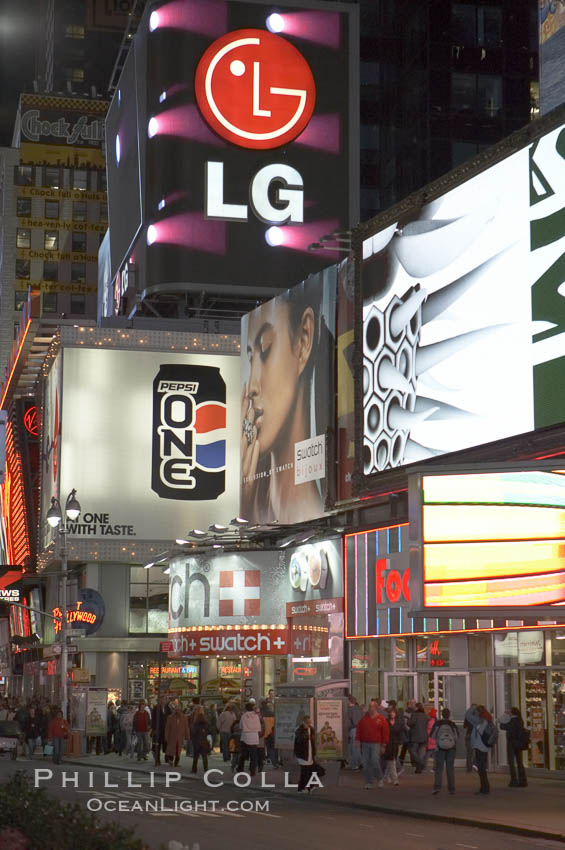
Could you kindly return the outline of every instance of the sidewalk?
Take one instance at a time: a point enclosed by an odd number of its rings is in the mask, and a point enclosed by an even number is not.
[[[565,781],[548,778],[529,778],[528,788],[508,788],[508,774],[490,773],[491,796],[475,795],[479,785],[477,773],[469,774],[461,770],[456,770],[456,795],[448,795],[445,784],[440,794],[432,796],[433,774],[414,775],[410,769],[400,777],[400,787],[387,785],[381,789],[365,790],[362,772],[340,770],[338,784],[314,791],[312,796],[297,793],[295,789],[285,787],[285,769],[269,770],[265,768],[265,784],[275,785],[275,788],[262,788],[260,777],[254,777],[246,792],[287,796],[307,802],[315,798],[316,803],[342,807],[356,808],[485,828],[565,842]],[[74,763],[101,769],[116,769],[165,774],[167,767],[155,767],[152,759],[140,763],[134,760],[111,754],[66,758],[66,764]],[[233,784],[233,777],[229,763],[225,765],[220,757],[214,754],[209,761],[209,768],[224,770],[223,781],[227,784]],[[189,758],[183,757],[178,768],[184,779],[202,784],[202,767],[197,776],[190,774]],[[292,762],[288,782],[296,782],[297,768]],[[218,782],[223,778],[216,774],[213,779]]]

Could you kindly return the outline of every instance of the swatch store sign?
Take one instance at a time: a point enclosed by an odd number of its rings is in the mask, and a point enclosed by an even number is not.
[[[325,541],[319,544],[302,546],[289,552],[271,551],[225,554],[209,558],[178,558],[170,564],[169,605],[169,634],[175,648],[169,657],[195,656],[209,654],[242,655],[286,655],[290,650],[288,635],[287,617],[300,613],[329,613],[343,611],[343,587],[341,546],[339,541]]]

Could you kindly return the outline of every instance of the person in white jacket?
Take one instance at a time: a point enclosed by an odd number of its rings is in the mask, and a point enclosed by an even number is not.
[[[255,703],[247,703],[245,707],[246,711],[242,714],[240,721],[241,732],[240,743],[240,754],[236,772],[242,772],[247,758],[250,760],[250,775],[254,776],[257,771],[259,738],[261,731],[261,723],[259,715],[255,712]]]

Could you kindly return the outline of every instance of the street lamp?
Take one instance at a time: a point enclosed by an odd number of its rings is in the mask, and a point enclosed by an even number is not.
[[[68,531],[66,520],[76,521],[80,515],[81,507],[76,497],[76,490],[72,489],[67,498],[65,505],[65,519],[62,511],[60,502],[56,497],[51,497],[51,505],[47,513],[47,522],[53,529],[58,529],[60,548],[62,577],[61,658],[61,706],[64,718],[67,719],[67,674],[68,656],[67,633],[67,559],[66,536]]]

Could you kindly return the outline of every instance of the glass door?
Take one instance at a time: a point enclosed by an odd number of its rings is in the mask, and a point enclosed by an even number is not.
[[[417,673],[400,674],[396,673],[385,673],[385,679],[384,688],[386,700],[396,700],[398,707],[404,709],[408,701],[415,698],[416,690],[416,683]]]
[[[444,673],[434,672],[434,705],[440,718],[442,708],[448,708],[451,713],[450,719],[457,725],[459,731],[456,754],[456,763],[465,764],[466,757],[465,738],[463,723],[466,711],[470,704],[470,675],[466,673]]]

